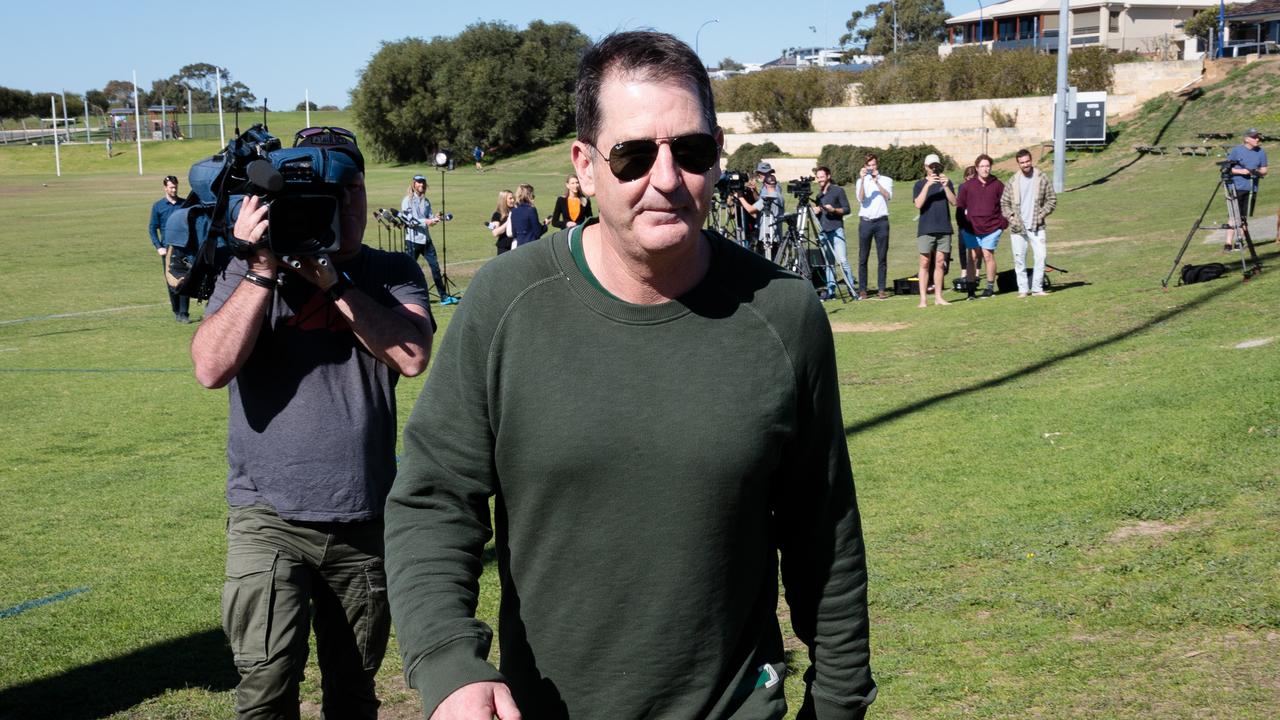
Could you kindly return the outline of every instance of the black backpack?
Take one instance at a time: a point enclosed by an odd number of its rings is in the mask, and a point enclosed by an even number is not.
[[[1222,263],[1215,262],[1201,265],[1195,265],[1189,264],[1184,266],[1181,271],[1181,284],[1191,284],[1216,279],[1225,275],[1228,271],[1227,267]]]

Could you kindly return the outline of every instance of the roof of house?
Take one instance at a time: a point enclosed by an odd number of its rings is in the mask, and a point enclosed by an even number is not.
[[[1005,0],[1005,2],[988,5],[983,8],[955,16],[947,20],[947,24],[951,25],[1005,17],[1058,12],[1061,4],[1056,0]],[[1197,9],[1218,6],[1218,0],[1126,0],[1124,6],[1137,7],[1188,7]],[[1116,4],[1107,0],[1070,0],[1069,6],[1072,11]],[[1256,0],[1260,2],[1274,3],[1280,0]]]
[[[1231,12],[1226,13],[1227,19],[1280,13],[1280,0],[1255,0],[1254,2],[1234,8]]]

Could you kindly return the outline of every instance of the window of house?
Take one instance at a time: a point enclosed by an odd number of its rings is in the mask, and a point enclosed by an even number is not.
[[[1111,11],[1109,17],[1108,32],[1119,32],[1120,19],[1120,13],[1117,11]]]

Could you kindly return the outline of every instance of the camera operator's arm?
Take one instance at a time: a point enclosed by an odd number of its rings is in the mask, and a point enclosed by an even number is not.
[[[224,303],[201,322],[193,338],[190,350],[198,382],[206,388],[214,389],[224,387],[239,371],[248,358],[261,330],[266,311],[273,299],[277,260],[263,245],[248,261],[247,272],[256,278],[241,279]],[[247,242],[258,243],[267,227],[266,215],[269,208],[254,195],[244,201],[233,232],[235,236]]]
[[[754,202],[749,200],[740,193],[735,193],[734,197],[741,206],[750,216],[755,217],[758,215],[759,210]]]
[[[379,360],[400,374],[409,377],[421,374],[427,367],[433,339],[432,325],[425,308],[412,304],[387,307],[368,296],[337,271],[332,262],[322,265],[313,257],[298,258],[302,266],[294,269],[296,274],[329,294],[335,308],[345,318],[362,345]]]

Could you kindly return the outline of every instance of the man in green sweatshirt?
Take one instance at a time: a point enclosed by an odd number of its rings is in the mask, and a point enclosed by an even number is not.
[[[810,648],[801,718],[861,719],[876,693],[870,670],[864,548],[841,412],[831,330],[810,283],[703,229],[723,144],[706,71],[688,46],[665,33],[627,32],[608,36],[587,51],[579,71],[574,169],[599,211],[599,218],[490,261],[473,279],[406,429],[403,460],[386,508],[388,590],[408,683],[422,694],[427,716],[438,720],[641,718],[765,720],[784,717],[785,658],[777,614],[779,568],[795,634]],[[488,664],[492,631],[475,617],[486,544],[496,533],[501,667]]]

